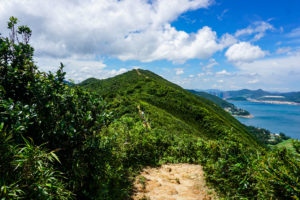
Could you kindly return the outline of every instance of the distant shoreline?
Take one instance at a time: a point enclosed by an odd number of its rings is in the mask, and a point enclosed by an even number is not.
[[[254,118],[254,116],[250,114],[251,115],[231,115],[235,117],[248,118]]]
[[[275,104],[279,104],[294,105],[300,105],[300,103],[285,101],[268,101],[260,100],[248,99],[248,101],[252,102],[261,103]]]

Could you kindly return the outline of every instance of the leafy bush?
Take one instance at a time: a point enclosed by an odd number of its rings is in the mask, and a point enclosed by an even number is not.
[[[55,74],[40,72],[34,64],[33,59],[33,48],[28,44],[31,31],[22,25],[16,30],[17,19],[12,17],[8,26],[11,29],[10,38],[0,37],[0,123],[4,125],[3,129],[6,132],[1,132],[2,143],[0,149],[6,149],[4,164],[1,164],[1,184],[8,182],[22,182],[25,176],[25,171],[21,171],[18,180],[14,179],[9,176],[2,176],[3,174],[14,173],[9,163],[13,163],[15,156],[28,151],[17,151],[20,145],[24,145],[24,138],[31,138],[38,146],[43,144],[44,148],[55,150],[62,164],[51,162],[47,162],[43,157],[30,153],[26,154],[27,158],[35,160],[39,164],[45,163],[44,167],[48,174],[41,176],[46,186],[53,183],[50,180],[55,178],[57,174],[62,174],[69,179],[64,179],[59,175],[57,183],[75,193],[79,199],[79,197],[88,195],[91,191],[91,186],[100,184],[87,179],[91,176],[89,168],[93,167],[93,161],[89,159],[83,160],[82,158],[87,157],[89,145],[86,141],[96,136],[109,121],[110,116],[105,111],[105,103],[100,97],[84,91],[80,88],[75,86],[65,84],[64,79],[63,64]],[[25,188],[21,188],[25,196],[31,193],[30,185],[25,184]],[[31,152],[38,151],[41,147],[30,144]],[[9,193],[8,189],[13,187],[6,187],[5,191]],[[61,172],[54,173],[50,171],[57,170]],[[3,134],[9,132],[9,137]],[[43,150],[40,155],[46,154]],[[19,40],[20,35],[24,41]],[[66,192],[70,197],[71,193]]]
[[[295,150],[299,155],[300,153],[300,141],[298,140],[292,140],[292,143]]]

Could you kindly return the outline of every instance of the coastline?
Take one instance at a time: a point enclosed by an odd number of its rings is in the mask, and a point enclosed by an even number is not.
[[[254,118],[254,116],[250,114],[251,115],[231,115],[235,117],[246,118]]]
[[[279,104],[294,105],[300,105],[300,103],[285,101],[268,101],[260,100],[248,99],[248,101],[253,102],[260,103],[275,104]]]

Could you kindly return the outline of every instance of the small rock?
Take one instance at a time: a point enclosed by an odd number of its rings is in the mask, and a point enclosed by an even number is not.
[[[169,195],[177,195],[178,193],[178,191],[177,190],[173,188],[174,189],[170,189],[167,193]]]

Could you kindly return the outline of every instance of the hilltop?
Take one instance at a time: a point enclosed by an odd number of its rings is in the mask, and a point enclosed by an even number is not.
[[[220,107],[208,100],[204,98],[189,92],[179,86],[172,83],[149,71],[140,69],[138,70],[133,70],[109,79],[99,80],[93,78],[85,80],[79,85],[102,96],[106,101],[110,103],[111,108],[116,108],[120,118],[124,114],[137,116],[137,106],[140,106],[145,115],[145,119],[148,120],[153,127],[159,127],[172,132],[174,134],[186,134],[198,136],[208,139],[215,139],[224,137],[226,130],[233,130],[235,134],[242,138],[245,143],[256,146],[257,142],[254,138],[241,123]]]

